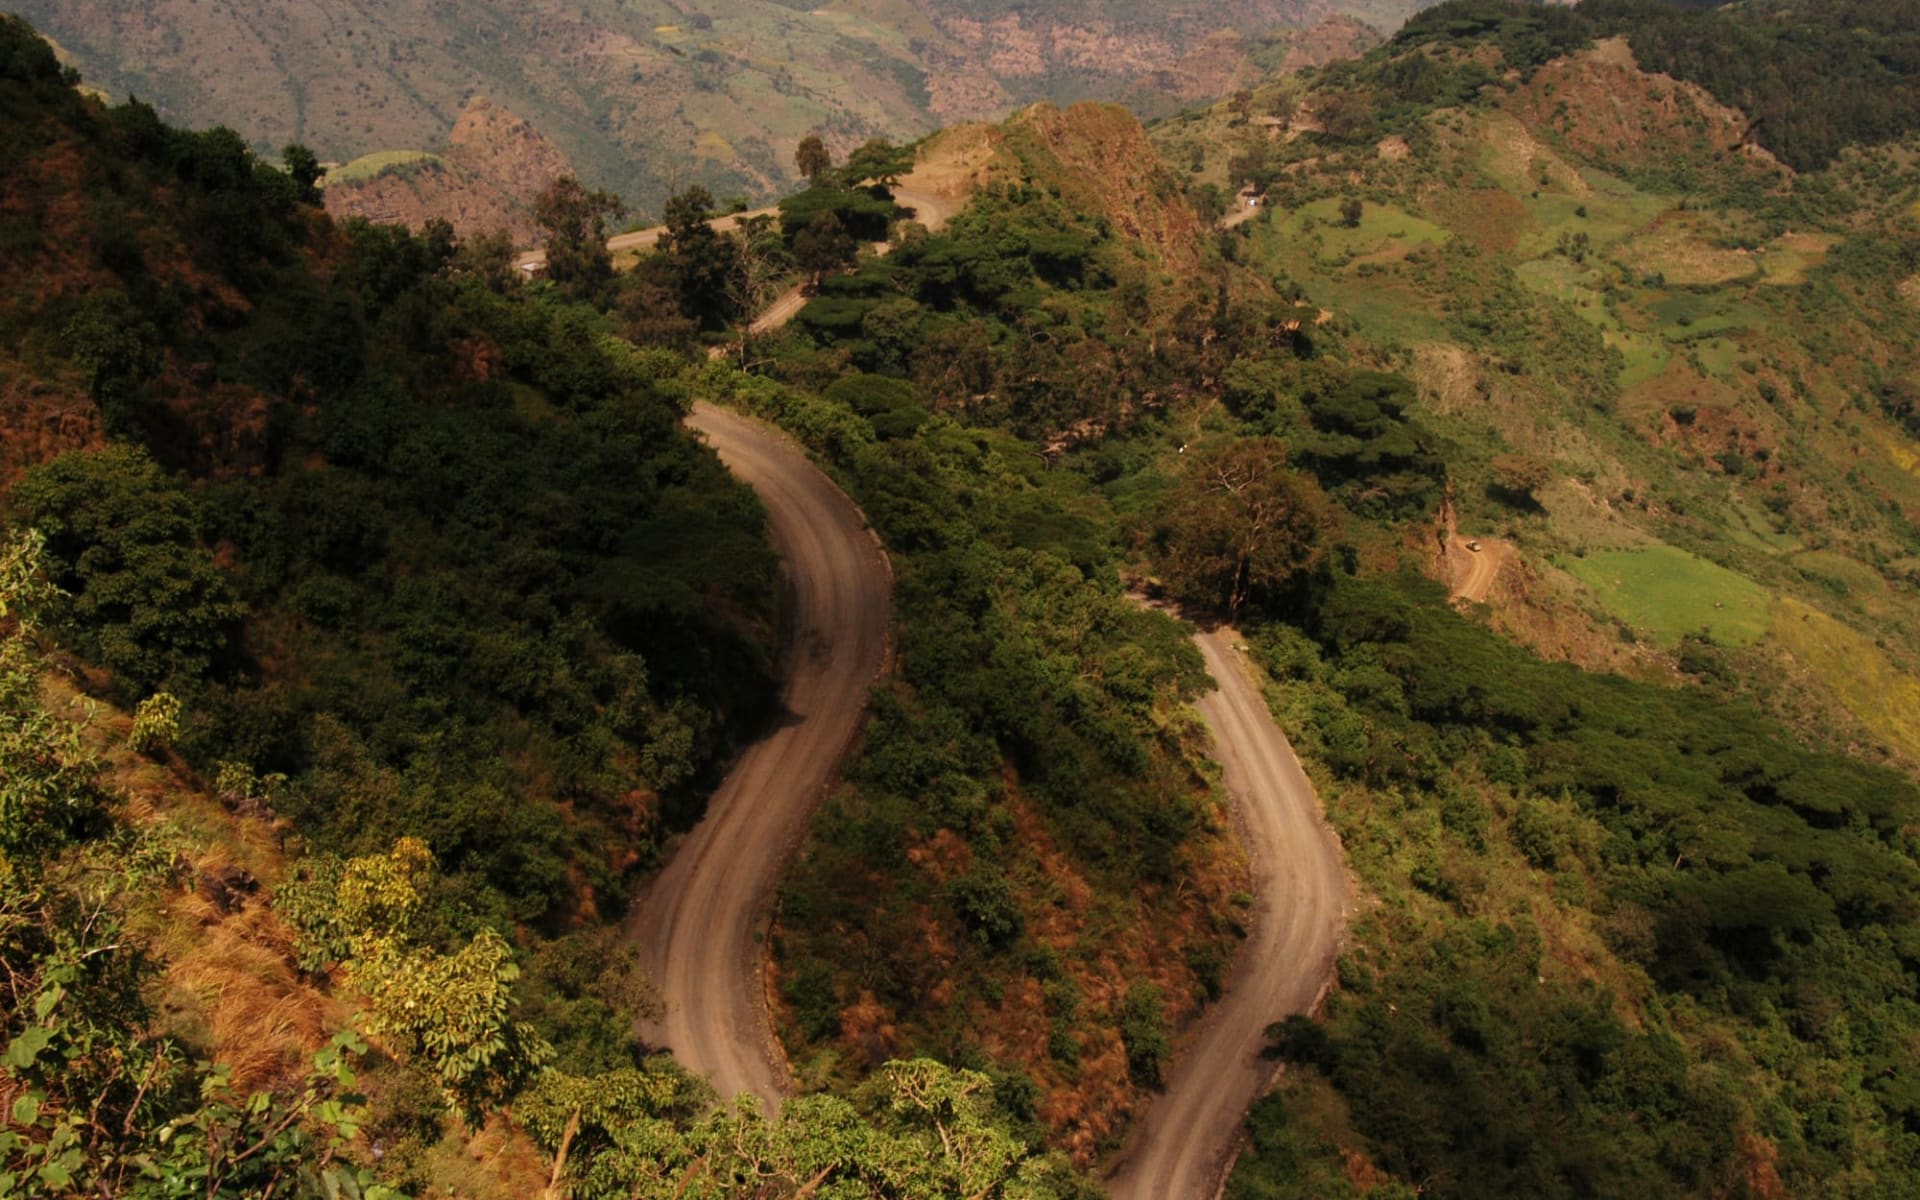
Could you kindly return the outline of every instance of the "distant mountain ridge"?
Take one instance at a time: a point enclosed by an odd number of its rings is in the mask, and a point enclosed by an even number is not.
[[[201,125],[228,123],[260,151],[302,141],[326,159],[346,161],[377,151],[436,149],[446,142],[468,101],[480,94],[526,119],[594,184],[618,190],[639,207],[656,209],[666,195],[696,181],[720,195],[770,196],[793,183],[792,148],[816,130],[841,151],[874,136],[907,139],[954,121],[997,117],[1028,101],[1118,97],[1145,111],[1164,111],[1218,93],[1299,50],[1288,30],[1306,30],[1329,18],[1352,17],[1385,31],[1396,27],[1428,0],[1228,0],[1224,3],[1066,0],[1020,6],[993,0],[842,0],[815,8],[773,0],[748,0],[705,9],[690,0],[640,0],[619,6],[406,0],[371,8],[341,0],[151,0],[108,7],[82,0],[21,0],[21,13],[55,39],[92,85],[151,102],[167,119]],[[1352,46],[1351,28],[1332,45]]]

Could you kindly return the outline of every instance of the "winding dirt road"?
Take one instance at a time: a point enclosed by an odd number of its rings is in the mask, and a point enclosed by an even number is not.
[[[1213,735],[1214,747],[1246,841],[1256,898],[1250,935],[1224,996],[1206,1015],[1203,1029],[1172,1070],[1166,1090],[1137,1121],[1107,1181],[1113,1200],[1213,1200],[1240,1145],[1243,1118],[1251,1104],[1274,1081],[1275,1065],[1261,1056],[1268,1024],[1313,1009],[1330,978],[1348,914],[1348,885],[1338,840],[1324,820],[1319,799],[1248,671],[1231,628],[1202,629],[1194,639],[1218,688],[1195,705]]]
[[[639,1033],[711,1081],[723,1098],[749,1091],[775,1110],[792,1083],[767,1012],[764,942],[772,894],[865,714],[866,693],[887,660],[891,576],[886,559],[855,505],[782,436],[743,416],[699,404],[688,423],[706,435],[730,470],[754,487],[768,512],[772,541],[783,562],[790,628],[782,724],[744,754],[628,921],[628,934],[660,991],[664,1010]],[[1245,1112],[1274,1079],[1274,1066],[1260,1056],[1269,1023],[1313,1009],[1329,979],[1346,923],[1349,893],[1338,841],[1325,823],[1317,796],[1240,657],[1237,633],[1218,627],[1194,635],[1217,688],[1195,706],[1210,729],[1248,849],[1255,901],[1249,938],[1229,987],[1171,1073],[1167,1089],[1136,1122],[1108,1180],[1114,1200],[1213,1200],[1240,1145]],[[935,228],[964,202],[962,198],[914,195],[922,219]],[[787,302],[761,315],[768,329],[785,322],[800,305]]]
[[[788,633],[781,723],[742,755],[713,797],[704,820],[681,842],[628,921],[627,932],[664,1000],[663,1013],[638,1031],[649,1044],[668,1047],[689,1070],[709,1078],[723,1098],[750,1091],[773,1111],[790,1085],[784,1057],[775,1041],[766,1005],[764,937],[773,891],[864,716],[868,692],[887,659],[891,581],[887,560],[857,507],[787,439],[749,418],[701,403],[687,422],[706,436],[730,471],[753,487],[767,510],[772,542],[782,561]]]

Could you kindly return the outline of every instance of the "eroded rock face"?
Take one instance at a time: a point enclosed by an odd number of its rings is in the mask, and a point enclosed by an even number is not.
[[[330,185],[325,189],[326,209],[337,218],[360,217],[379,222],[401,223],[417,229],[436,216],[448,220],[463,238],[505,229],[519,245],[532,240],[531,200],[552,180],[573,170],[566,156],[526,120],[482,95],[468,100],[439,156],[392,169],[374,178]]]

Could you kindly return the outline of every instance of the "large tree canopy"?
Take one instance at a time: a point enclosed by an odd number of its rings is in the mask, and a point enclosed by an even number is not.
[[[1248,600],[1272,596],[1303,577],[1324,559],[1331,513],[1318,487],[1308,478],[1287,468],[1286,446],[1276,438],[1256,438],[1198,453],[1162,508],[1153,535],[1156,564],[1166,585],[1182,598],[1237,613]]]

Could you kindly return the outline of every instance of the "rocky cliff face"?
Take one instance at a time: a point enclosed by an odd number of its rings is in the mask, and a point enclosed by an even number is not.
[[[442,153],[435,158],[408,163],[363,179],[350,179],[325,188],[326,209],[337,219],[352,217],[405,224],[416,229],[435,216],[449,220],[463,237],[504,229],[523,245],[533,236],[531,201],[553,179],[573,171],[567,157],[525,120],[484,96],[473,97],[462,111]]]

